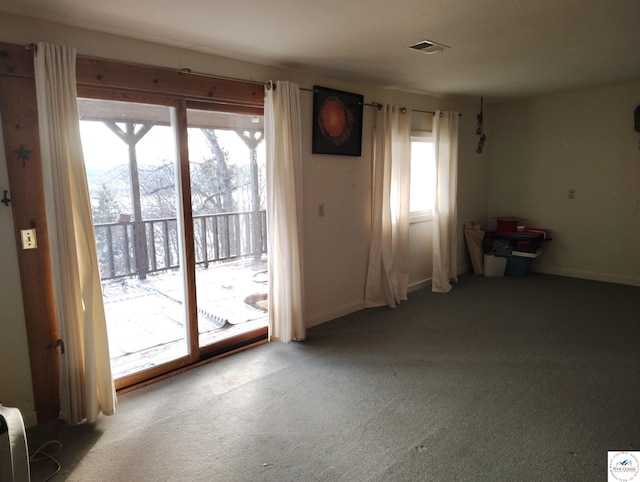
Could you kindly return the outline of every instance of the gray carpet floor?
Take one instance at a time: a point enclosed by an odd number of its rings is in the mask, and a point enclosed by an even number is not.
[[[310,329],[305,343],[261,345],[121,396],[115,417],[103,417],[95,424],[70,427],[58,422],[29,430],[30,448],[52,439],[61,440],[63,448],[57,456],[63,467],[56,480],[151,481],[586,481],[607,480],[607,450],[640,450],[640,288],[539,274],[522,277],[487,278],[465,274],[450,294],[435,294],[427,290],[416,291],[396,309],[368,309]],[[33,481],[45,475],[49,462],[38,462],[33,471]]]

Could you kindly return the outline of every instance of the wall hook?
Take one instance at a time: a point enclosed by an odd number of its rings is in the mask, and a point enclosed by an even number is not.
[[[4,196],[2,200],[0,200],[0,202],[4,203],[6,207],[7,206],[8,207],[11,201],[11,199],[7,197],[8,190],[4,190]]]
[[[486,139],[486,136],[484,132],[483,121],[484,123],[483,114],[483,97],[481,97],[480,112],[477,116],[477,120],[478,122],[476,131],[476,135],[480,135],[478,146],[476,150],[478,154],[482,153]]]

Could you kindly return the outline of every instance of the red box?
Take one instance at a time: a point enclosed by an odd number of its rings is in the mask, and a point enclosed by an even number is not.
[[[517,232],[517,220],[505,219],[497,219],[497,227],[496,231],[499,232],[506,233]]]

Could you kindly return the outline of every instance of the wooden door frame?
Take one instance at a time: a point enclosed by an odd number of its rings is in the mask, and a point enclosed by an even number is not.
[[[58,418],[60,409],[59,396],[60,360],[57,347],[58,334],[53,291],[53,278],[48,247],[48,235],[44,196],[35,87],[33,79],[0,75],[0,109],[4,139],[14,225],[28,345],[29,349],[34,400],[38,423]],[[25,250],[21,249],[20,229],[36,228],[38,249]]]

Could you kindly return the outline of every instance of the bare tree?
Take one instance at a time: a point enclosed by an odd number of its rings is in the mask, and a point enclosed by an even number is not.
[[[220,146],[214,129],[202,129],[202,132],[212,153],[213,169],[214,170],[212,180],[219,188],[218,192],[213,192],[212,195],[216,196],[220,196],[222,202],[220,206],[220,212],[232,212],[236,210],[236,206],[233,197],[234,185],[232,173],[227,161],[227,153]]]

